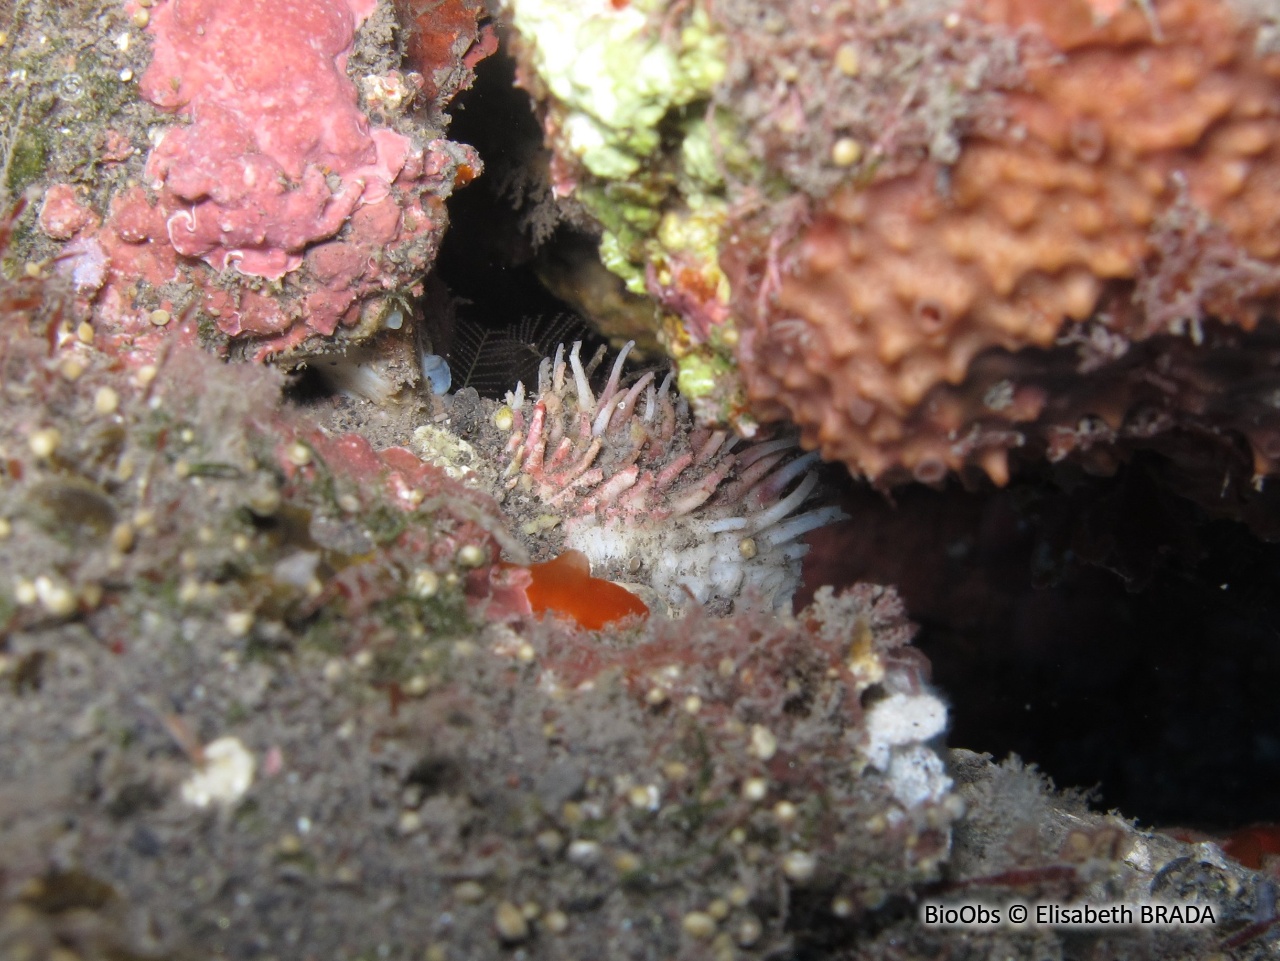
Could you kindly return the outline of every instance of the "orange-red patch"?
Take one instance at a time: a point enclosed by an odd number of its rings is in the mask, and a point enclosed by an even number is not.
[[[1220,846],[1225,853],[1246,867],[1257,870],[1263,869],[1267,861],[1280,856],[1280,824],[1272,823],[1257,823],[1236,831],[1222,841]]]
[[[582,627],[593,630],[629,616],[648,616],[649,609],[636,595],[612,582],[591,576],[589,560],[577,550],[569,550],[552,560],[528,566],[533,579],[526,592],[534,613],[554,613],[570,617]]]
[[[424,93],[429,100],[435,100],[441,93],[450,98],[456,91],[452,89],[442,91],[438,85],[439,77],[447,76],[457,65],[459,58],[456,51],[461,40],[467,53],[463,59],[469,71],[480,59],[496,50],[497,38],[494,30],[481,28],[478,22],[485,13],[483,0],[396,0],[401,20],[409,27],[408,61],[425,79]],[[463,82],[463,89],[471,84],[468,79]]]

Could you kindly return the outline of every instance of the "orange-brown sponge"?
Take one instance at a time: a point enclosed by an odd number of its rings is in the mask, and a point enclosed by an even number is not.
[[[1259,339],[1272,326],[1280,277],[1280,61],[1241,2],[1178,0],[1125,4],[1080,0],[973,0],[954,28],[1004,28],[1020,38],[1023,82],[999,96],[1001,117],[986,120],[965,137],[953,165],[924,158],[904,173],[899,162],[836,189],[780,247],[776,216],[771,244],[748,222],[732,233],[724,255],[743,329],[738,359],[752,399],[764,416],[789,416],[801,426],[805,443],[883,484],[913,476],[930,483],[965,467],[978,466],[999,484],[1007,478],[1009,449],[1023,447],[1055,459],[1176,429],[1251,447],[1255,479],[1280,470],[1280,372]]]

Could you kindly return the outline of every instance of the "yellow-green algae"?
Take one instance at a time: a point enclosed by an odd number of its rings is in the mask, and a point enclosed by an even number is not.
[[[634,294],[649,295],[647,273],[663,288],[693,276],[700,291],[714,294],[720,336],[707,339],[671,335],[682,328],[667,318],[659,332],[678,366],[681,388],[703,421],[731,421],[748,434],[753,429],[728,345],[734,340],[728,309],[730,286],[719,266],[718,253],[726,214],[725,171],[746,172],[751,165],[727,115],[707,108],[727,68],[727,42],[701,4],[695,3],[676,22],[668,0],[637,0],[618,9],[612,3],[584,4],[567,0],[510,0],[508,6],[527,61],[543,86],[548,135],[558,155],[579,165],[572,193],[603,228],[598,250],[602,261]],[[671,270],[678,262],[680,278]]]
[[[636,0],[617,10],[609,3],[588,5],[564,0],[517,0],[511,4],[514,26],[530,44],[530,56],[539,76],[560,107],[557,120],[559,147],[600,179],[616,181],[634,177],[661,145],[660,123],[672,109],[706,99],[725,74],[726,39],[714,31],[705,10],[695,6],[673,38],[664,29],[665,0]]]

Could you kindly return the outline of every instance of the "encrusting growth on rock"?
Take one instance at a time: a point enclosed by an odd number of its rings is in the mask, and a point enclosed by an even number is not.
[[[948,163],[928,158],[843,184],[816,203],[793,241],[766,255],[765,240],[743,230],[723,253],[744,324],[739,357],[751,398],[762,415],[794,420],[808,445],[885,485],[910,478],[932,483],[971,465],[1001,484],[1008,480],[1008,451],[1022,447],[1055,461],[1073,455],[1095,469],[1110,469],[1104,450],[1184,428],[1202,438],[1238,431],[1251,447],[1258,479],[1280,470],[1275,441],[1280,418],[1240,393],[1222,365],[1240,364],[1274,388],[1276,380],[1243,344],[1280,293],[1280,243],[1274,179],[1280,166],[1280,119],[1275,108],[1280,58],[1260,44],[1258,27],[1235,4],[1186,0],[1126,5],[1009,0],[957,8],[954,32],[999,28],[1020,32],[1022,81],[989,103],[990,119],[963,139]]]
[[[156,312],[195,317],[210,331],[248,343],[257,360],[302,348],[321,349],[336,332],[360,341],[380,329],[401,298],[419,295],[449,219],[444,201],[455,188],[466,185],[483,167],[473,148],[446,140],[443,110],[458,90],[471,85],[474,65],[496,45],[479,25],[479,0],[453,0],[404,15],[427,21],[406,32],[388,0],[182,0],[124,3],[134,31],[144,32],[151,62],[130,88],[137,92],[128,116],[103,117],[133,132],[136,149],[113,153],[121,176],[87,185],[78,174],[44,185],[40,245],[58,247],[58,265],[100,325],[139,353],[153,353],[147,322]],[[441,49],[422,43],[421,30],[440,23]],[[86,158],[81,166],[96,165],[106,158]]]

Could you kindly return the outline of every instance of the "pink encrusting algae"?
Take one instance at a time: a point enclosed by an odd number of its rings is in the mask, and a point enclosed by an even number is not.
[[[508,489],[523,488],[563,518],[564,547],[586,554],[596,575],[647,583],[663,602],[678,610],[696,605],[786,608],[799,581],[801,560],[808,548],[798,540],[809,531],[844,516],[837,506],[803,509],[818,485],[816,453],[800,456],[795,438],[785,436],[744,445],[728,432],[693,428],[687,403],[673,392],[669,373],[659,384],[655,371],[644,372],[630,384],[623,383],[623,368],[631,343],[622,349],[598,398],[589,382],[603,358],[603,349],[585,366],[580,357],[580,342],[542,362],[536,399],[527,399],[523,383],[506,398],[513,419],[506,471]]]
[[[83,204],[66,183],[49,188],[40,224],[51,238],[68,242],[64,254],[82,299],[91,303],[97,316],[125,336],[141,330],[138,311],[199,309],[227,336],[254,339],[259,359],[359,324],[374,328],[393,295],[414,289],[434,259],[447,222],[444,198],[480,173],[482,164],[472,148],[443,139],[441,128],[404,113],[429,87],[422,74],[393,70],[360,78],[371,92],[363,104],[347,68],[361,25],[378,7],[369,0],[190,0],[139,5],[125,4],[153,41],[152,61],[137,85],[140,98],[183,121],[155,133],[139,183],[123,185],[100,211]],[[475,57],[455,64],[464,75],[424,106],[435,113],[470,77]],[[160,289],[173,283],[193,286],[181,297]],[[366,107],[387,123],[373,122]]]

